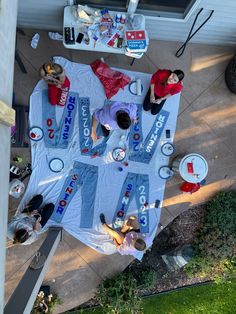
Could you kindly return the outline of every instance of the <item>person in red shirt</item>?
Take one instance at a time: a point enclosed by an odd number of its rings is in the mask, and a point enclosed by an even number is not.
[[[49,102],[53,105],[65,106],[70,87],[70,82],[68,78],[65,74],[65,72],[61,65],[54,63],[49,62],[51,63],[46,63],[42,65],[39,71],[40,76],[45,80],[48,85],[48,94]]]
[[[182,81],[184,77],[183,71],[179,70],[172,71],[168,70],[158,70],[152,77],[150,82],[151,86],[145,98],[143,105],[144,110],[147,111],[151,110],[151,114],[155,115],[160,112],[167,98],[171,97],[173,95],[178,93],[182,90],[183,86]]]

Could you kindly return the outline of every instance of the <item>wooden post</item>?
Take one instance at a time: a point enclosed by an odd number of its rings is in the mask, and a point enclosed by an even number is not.
[[[10,127],[15,125],[15,110],[10,107],[4,103],[4,102],[0,100],[0,123],[2,123]]]

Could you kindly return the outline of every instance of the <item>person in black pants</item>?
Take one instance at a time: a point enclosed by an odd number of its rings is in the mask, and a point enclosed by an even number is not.
[[[40,221],[40,222],[41,227],[43,228],[51,216],[53,212],[54,208],[54,206],[52,203],[46,204],[43,208],[39,209],[43,201],[43,197],[40,193],[39,195],[34,196],[31,200],[25,207],[22,212],[23,213],[34,214],[32,215]]]
[[[151,110],[151,113],[154,115],[158,114],[162,108],[166,100],[167,99],[175,94],[179,93],[183,89],[183,85],[182,81],[184,77],[183,71],[179,70],[172,71],[168,70],[163,70],[159,69],[151,78],[150,87],[144,101],[143,106],[143,110],[147,111]]]
[[[151,89],[149,89],[147,94],[144,100],[143,107],[144,110],[147,111],[151,110],[152,115],[155,115],[159,113],[164,105],[164,104],[166,101],[166,99],[164,99],[162,100],[160,96],[159,98],[156,94],[155,97],[155,99],[152,103],[150,99],[151,97]],[[161,101],[159,102],[157,104],[157,101]]]
[[[14,244],[19,243],[24,245],[28,245],[37,240],[39,231],[45,226],[47,222],[50,218],[54,210],[54,204],[50,203],[45,205],[44,207],[40,209],[43,201],[43,196],[40,194],[33,197],[30,201],[25,207],[21,213],[17,213],[8,224],[8,238],[12,239]]]

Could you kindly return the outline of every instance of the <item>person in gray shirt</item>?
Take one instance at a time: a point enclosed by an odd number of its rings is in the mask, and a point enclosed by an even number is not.
[[[16,213],[14,217],[11,220],[8,225],[8,232],[7,234],[8,238],[12,239],[14,244],[19,243],[17,244],[28,245],[32,243],[37,240],[39,232],[45,225],[49,219],[53,212],[54,208],[54,204],[50,203],[45,205],[41,210],[40,207],[43,201],[43,197],[40,193],[39,195],[34,196],[31,200],[25,207],[21,213]]]

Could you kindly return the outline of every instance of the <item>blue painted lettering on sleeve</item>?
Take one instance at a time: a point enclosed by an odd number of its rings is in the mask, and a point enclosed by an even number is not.
[[[58,126],[56,119],[56,106],[53,106],[49,103],[47,90],[44,90],[42,94],[42,117],[43,123],[42,125],[44,133],[44,138],[45,146],[51,148],[59,148],[66,149],[70,141],[73,131],[76,111],[77,109],[77,102],[78,94],[70,92],[65,105],[60,123]]]

